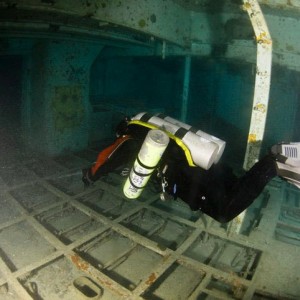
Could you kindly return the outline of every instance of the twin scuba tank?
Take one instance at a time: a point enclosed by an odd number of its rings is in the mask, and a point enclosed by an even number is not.
[[[169,138],[174,139],[177,144],[184,150],[189,166],[197,166],[207,170],[215,163],[219,161],[223,153],[226,143],[220,139],[170,117],[160,114],[152,115],[145,113],[140,113],[133,117],[131,122],[144,126],[149,127],[150,129],[144,141],[124,186],[123,191],[126,197],[132,199],[139,197],[151,176],[169,143]]]

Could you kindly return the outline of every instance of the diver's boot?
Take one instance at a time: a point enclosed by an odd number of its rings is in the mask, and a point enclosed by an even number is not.
[[[277,174],[284,179],[300,188],[300,143],[284,143],[275,145],[271,148],[271,152],[275,157],[277,168]]]

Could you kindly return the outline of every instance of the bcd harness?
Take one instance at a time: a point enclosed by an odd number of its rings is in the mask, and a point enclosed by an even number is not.
[[[147,113],[140,113],[134,117],[128,122],[128,126],[133,125],[142,126],[151,129],[158,129],[164,131],[184,152],[187,162],[190,167],[200,167],[207,170],[212,164],[217,162],[222,154],[226,143],[219,139],[202,132],[206,137],[197,135],[197,130],[188,125],[163,115],[163,114],[152,115]],[[165,175],[168,167],[169,166],[165,165],[157,168],[157,176],[160,180],[161,184],[161,192],[160,196],[163,201],[167,199],[166,187],[168,187],[168,183]],[[173,194],[176,194],[176,183],[173,188]],[[210,140],[204,137],[211,138]]]

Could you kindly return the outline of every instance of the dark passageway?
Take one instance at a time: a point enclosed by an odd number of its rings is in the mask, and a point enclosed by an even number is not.
[[[16,146],[19,141],[21,130],[21,113],[22,91],[22,57],[10,55],[11,56],[0,56],[0,125],[1,135],[0,148],[2,152],[5,149],[12,149],[15,144]]]

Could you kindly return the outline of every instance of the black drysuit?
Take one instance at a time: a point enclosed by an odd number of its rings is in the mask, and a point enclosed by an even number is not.
[[[259,195],[270,180],[277,175],[275,158],[271,154],[264,157],[242,176],[240,177],[235,176],[231,168],[221,163],[212,166],[209,170],[205,170],[199,167],[190,167],[183,151],[172,139],[170,142],[159,164],[161,170],[166,169],[164,176],[168,183],[166,191],[175,198],[179,197],[189,205],[192,210],[200,210],[220,222],[227,222],[231,220],[247,208]],[[132,163],[136,157],[147,133],[149,129],[138,125],[128,125],[121,123],[117,132],[121,130],[118,134],[129,136],[108,158],[98,169],[92,168],[83,170],[83,181],[87,184],[93,182],[122,164]]]

